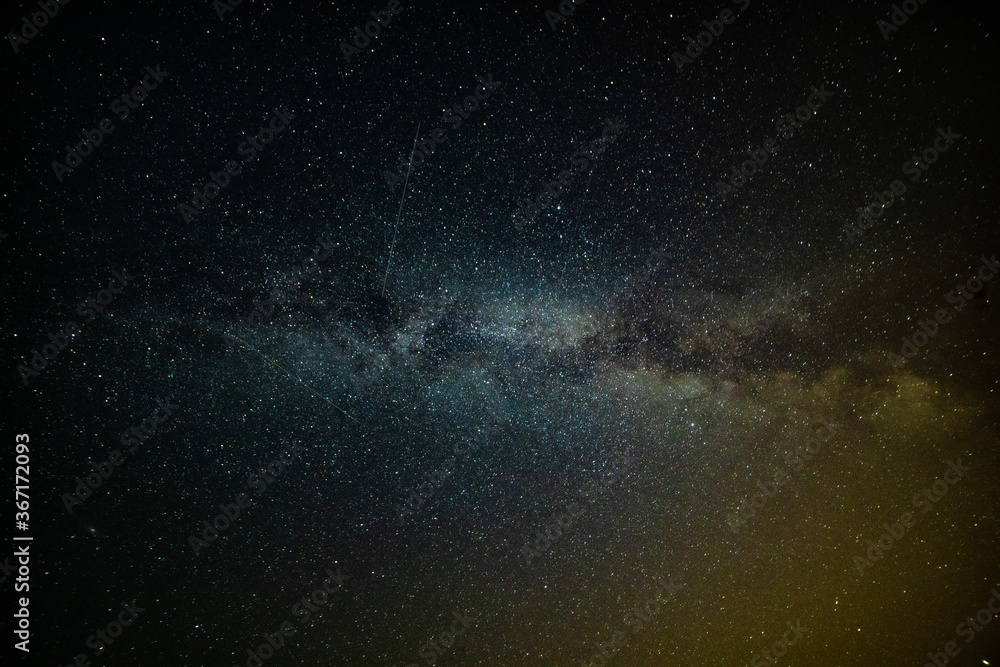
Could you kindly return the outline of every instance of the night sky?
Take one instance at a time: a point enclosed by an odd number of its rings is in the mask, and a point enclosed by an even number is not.
[[[3,471],[8,544],[0,553],[9,664],[60,666],[690,666],[1000,665],[1000,403],[998,48],[982,8],[937,1],[806,3],[717,0],[711,3],[477,3],[71,2],[44,0],[4,7],[0,248],[4,364]],[[22,599],[30,613],[28,652],[15,648]]]

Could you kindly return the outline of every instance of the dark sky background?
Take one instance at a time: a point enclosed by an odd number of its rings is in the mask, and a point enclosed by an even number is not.
[[[1000,664],[1000,620],[959,635],[1000,585],[997,499],[1000,290],[989,281],[967,299],[947,297],[1000,251],[997,221],[997,47],[982,7],[928,0],[887,41],[877,27],[894,9],[886,2],[581,3],[553,29],[547,16],[559,3],[407,3],[349,63],[340,46],[387,4],[243,2],[220,19],[211,1],[185,3],[68,3],[16,51],[5,38],[0,165],[3,347],[6,362],[3,472],[14,486],[15,434],[30,435],[30,528],[17,530],[11,501],[9,535],[30,536],[31,652],[12,664],[69,665],[81,653],[95,665],[241,665],[286,620],[296,631],[263,665],[923,665],[954,640],[952,666]],[[775,122],[804,104],[815,86],[831,94],[737,191],[722,198],[717,183],[778,132]],[[283,107],[295,116],[190,222],[178,212]],[[525,198],[536,199],[611,122],[624,129],[531,220],[518,219]],[[51,166],[107,117],[116,128],[60,182]],[[736,18],[681,72],[672,57],[725,8]],[[133,598],[144,610],[100,656],[87,640]],[[245,491],[253,502],[197,554],[189,538]],[[125,461],[70,513],[66,494],[117,449]],[[123,120],[108,106],[143,80],[147,66],[170,74]],[[348,577],[306,625],[292,607],[320,586],[329,569]],[[960,136],[914,183],[901,169],[939,137],[939,127]],[[124,268],[133,278],[90,323],[76,309]],[[906,188],[861,235],[843,230],[897,178]],[[132,453],[119,440],[170,397],[179,406]],[[436,126],[448,136],[398,187],[386,183]],[[258,495],[247,480],[289,444],[303,451]],[[441,115],[474,93],[480,76],[498,85],[456,128]],[[951,317],[899,364],[892,358],[939,308]],[[39,371],[26,365],[71,320],[79,330]],[[859,572],[872,545],[909,510],[916,521]],[[957,461],[970,468],[933,504],[919,497]],[[447,650],[431,648],[458,614],[475,619]],[[17,31],[37,3],[7,5],[0,28]],[[835,434],[805,462],[799,448],[827,422]],[[306,277],[292,269],[319,252],[320,236],[330,248]],[[752,499],[778,472],[788,473],[773,495]],[[0,575],[7,608],[14,612],[13,575]],[[778,643],[791,623],[809,628],[788,646]],[[640,630],[633,610],[660,596]],[[260,317],[250,314],[273,293],[283,301]]]

